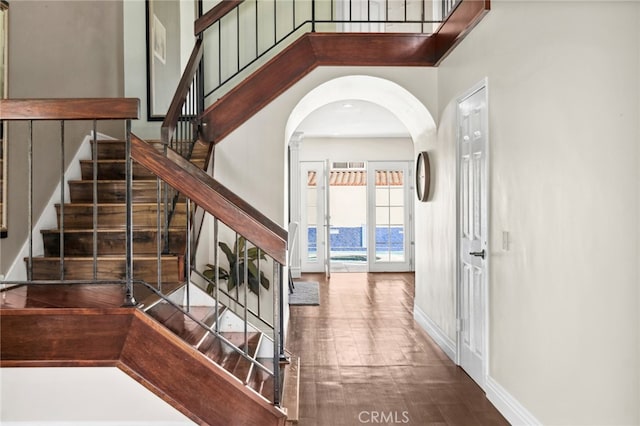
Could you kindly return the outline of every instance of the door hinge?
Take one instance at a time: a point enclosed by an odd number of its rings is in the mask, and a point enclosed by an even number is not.
[[[462,332],[463,328],[463,320],[462,318],[458,318],[456,322],[456,331],[458,332]]]

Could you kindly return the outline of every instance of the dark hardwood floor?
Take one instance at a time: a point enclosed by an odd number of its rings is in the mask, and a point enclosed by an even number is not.
[[[348,426],[364,424],[453,425],[509,425],[486,398],[482,390],[458,367],[454,364],[413,320],[414,278],[412,273],[395,274],[333,273],[330,282],[320,274],[305,274],[301,280],[320,281],[320,306],[292,306],[288,348],[301,357],[300,400],[299,426]]]

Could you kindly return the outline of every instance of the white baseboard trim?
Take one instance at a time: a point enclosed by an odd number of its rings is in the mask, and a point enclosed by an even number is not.
[[[299,267],[290,267],[291,274],[292,278],[300,278],[301,276],[301,268]]]
[[[487,398],[510,423],[515,426],[524,425],[541,425],[542,423],[535,418],[524,406],[505,389],[490,376],[486,379],[485,390]]]
[[[456,364],[456,343],[446,335],[436,323],[423,311],[416,305],[414,305],[414,319],[429,335],[435,342],[447,355]]]

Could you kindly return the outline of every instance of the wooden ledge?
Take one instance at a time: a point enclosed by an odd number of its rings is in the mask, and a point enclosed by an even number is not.
[[[8,99],[0,100],[0,120],[107,120],[138,119],[140,115],[140,100],[133,98],[86,98],[84,99]]]

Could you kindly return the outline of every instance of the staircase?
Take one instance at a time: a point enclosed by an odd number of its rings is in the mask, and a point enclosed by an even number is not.
[[[44,363],[51,366],[97,364],[118,366],[199,424],[284,424],[286,414],[274,405],[274,340],[192,284],[187,290],[184,267],[187,221],[185,197],[179,196],[167,231],[158,231],[158,221],[164,217],[164,206],[158,203],[158,186],[156,175],[133,161],[133,257],[134,295],[138,303],[136,308],[124,308],[134,316],[130,321],[113,321],[108,318],[121,318],[124,297],[122,285],[24,285],[4,290],[0,302],[1,333],[0,366],[25,366]],[[99,140],[92,142],[93,159],[80,161],[81,180],[69,181],[69,202],[56,205],[58,228],[41,230],[45,255],[31,258],[33,280],[50,281],[120,281],[125,278],[126,256],[126,186],[125,141]],[[207,144],[196,142],[191,157],[190,166],[201,170],[206,166],[210,148]],[[183,375],[198,374],[206,383],[192,383],[193,390],[187,391],[180,387],[182,380],[171,375],[176,371]],[[165,349],[167,338],[175,347],[178,365],[167,364]],[[158,282],[158,242],[161,246],[162,280]],[[161,143],[146,144],[155,153],[163,154],[164,148]],[[204,404],[190,392],[212,399]],[[116,331],[113,327],[125,330],[118,338],[110,338]],[[197,298],[199,304],[188,303],[188,293]],[[135,325],[148,330],[136,338],[130,337],[140,332]],[[87,351],[78,345],[78,338],[91,348]],[[45,330],[39,324],[54,324],[53,329]],[[279,384],[283,381],[284,369],[280,369]],[[36,328],[47,336],[33,335]],[[159,334],[156,338],[149,335],[150,329]],[[233,395],[233,401],[224,401]]]
[[[247,358],[258,358],[266,351],[273,350],[268,338],[254,329],[249,330],[249,346],[240,348],[244,356],[226,341],[244,342],[244,332],[234,331],[240,319],[222,306],[215,307],[215,301],[209,298],[209,304],[191,308],[188,314],[178,308],[183,305],[186,288],[180,287],[168,292],[171,298],[162,300],[154,297],[154,292],[145,298],[147,305],[142,309],[120,307],[125,293],[122,286],[113,284],[98,285],[34,284],[3,291],[0,301],[0,330],[2,341],[0,348],[0,367],[64,366],[69,367],[95,366],[119,368],[198,424],[215,425],[284,425],[286,418],[284,412],[267,399],[269,384],[254,364],[250,364]],[[215,338],[202,326],[201,322],[221,329],[220,338]],[[141,295],[141,288],[136,288],[136,294]]]
[[[276,364],[279,344],[223,305],[185,282],[187,219],[185,198],[179,197],[167,229],[159,232],[158,222],[167,209],[158,200],[159,188],[156,175],[178,188],[213,216],[227,218],[227,224],[266,252],[280,267],[286,263],[286,232],[204,173],[200,176],[209,152],[209,143],[197,142],[190,160],[157,155],[165,150],[163,145],[140,142],[132,147],[133,168],[132,173],[132,225],[133,277],[150,284],[133,284],[137,307],[122,307],[125,291],[121,285],[25,285],[3,290],[0,300],[0,366],[71,366],[90,365],[113,366],[121,369],[199,424],[236,424],[283,425],[287,420],[284,411],[277,407],[280,362]],[[330,35],[313,33],[300,38],[216,101],[194,102],[188,100],[193,81],[199,81],[202,38],[197,43],[169,112],[174,121],[161,129],[164,143],[183,143],[172,136],[188,134],[187,141],[201,139],[216,144],[318,65],[436,66],[488,9],[488,1],[463,1],[435,35]],[[57,205],[57,228],[41,231],[45,255],[28,259],[32,280],[53,281],[121,281],[127,277],[125,142],[100,140],[92,146],[94,158],[81,162],[82,179],[69,182],[69,201]],[[7,120],[128,119],[138,117],[129,112],[107,117],[97,109],[86,111],[82,100],[62,107],[56,119],[40,115],[39,105],[3,115]],[[241,2],[221,2],[225,12],[206,14],[195,23],[199,36]],[[183,121],[184,104],[199,104]],[[186,174],[191,179],[188,185],[179,185]],[[189,303],[189,298],[197,294],[198,304]],[[180,119],[185,127],[176,132]],[[197,127],[197,137],[188,132]]]
[[[249,325],[245,337],[243,320],[223,304],[217,302],[193,285],[190,291],[197,292],[200,299],[208,298],[208,302],[201,303],[197,306],[186,306],[186,287],[181,287],[170,295],[171,302],[163,300],[143,309],[144,311],[202,354],[213,361],[239,380],[263,396],[269,401],[273,401],[273,377],[268,374],[260,366],[273,370],[273,341],[254,326]],[[209,333],[202,325],[218,330],[219,335]],[[259,361],[259,365],[249,361],[250,358]]]
[[[58,216],[58,228],[43,230],[44,256],[33,258],[33,280],[123,280],[125,273],[125,248],[126,240],[125,199],[126,193],[125,178],[124,141],[112,140],[97,140],[91,150],[97,158],[81,161],[82,179],[69,182],[70,203],[56,205]],[[134,274],[137,279],[158,284],[158,263],[156,255],[158,251],[158,213],[163,216],[163,206],[158,207],[158,186],[155,175],[134,162],[133,173],[133,232]],[[184,252],[186,228],[185,203],[182,199],[177,205],[168,230],[161,233],[160,242],[165,237],[164,233],[168,232],[169,248],[161,247],[162,283],[175,283],[184,281],[184,273],[180,265]],[[196,144],[192,161],[201,168],[205,163],[208,147],[203,144]],[[94,277],[94,229],[96,233],[95,254],[98,260]],[[97,200],[94,206],[94,165],[97,178],[95,185]],[[64,238],[64,255],[61,260],[60,237]],[[162,151],[162,145],[156,142],[155,148]],[[96,224],[94,228],[94,208],[96,212]]]

